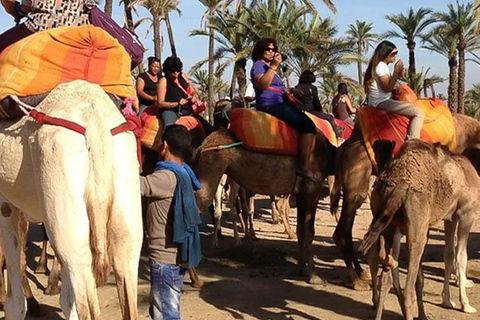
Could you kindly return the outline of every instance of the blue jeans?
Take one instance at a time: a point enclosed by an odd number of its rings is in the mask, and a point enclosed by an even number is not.
[[[160,263],[152,260],[150,260],[151,287],[150,296],[150,306],[149,311],[150,317],[154,320],[180,320],[180,305],[181,289],[186,269],[177,265]]]
[[[170,125],[176,124],[175,123],[178,118],[179,118],[177,113],[178,109],[179,108],[175,108],[171,109],[167,109],[161,110],[159,114],[163,122],[164,126],[164,128]]]

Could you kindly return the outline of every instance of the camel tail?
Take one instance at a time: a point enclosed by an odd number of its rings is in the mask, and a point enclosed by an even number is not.
[[[364,255],[365,255],[376,242],[382,232],[386,229],[393,219],[396,213],[400,208],[404,201],[408,187],[406,184],[403,183],[396,186],[389,195],[385,196],[384,199],[383,204],[379,212],[375,213],[371,226],[358,250]]]
[[[108,246],[108,225],[110,221],[112,210],[114,185],[113,172],[113,167],[114,161],[113,154],[113,138],[107,125],[102,121],[101,112],[97,109],[102,106],[93,105],[87,126],[85,135],[88,154],[88,173],[85,194],[85,198],[90,228],[90,246],[92,254],[92,269],[96,282],[97,286],[102,286],[108,278],[110,267],[110,258]]]

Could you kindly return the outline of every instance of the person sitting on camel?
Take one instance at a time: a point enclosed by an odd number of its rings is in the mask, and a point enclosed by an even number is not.
[[[284,101],[283,93],[287,90],[284,85],[277,71],[282,61],[282,56],[278,52],[278,48],[276,40],[272,38],[265,38],[258,40],[252,52],[252,59],[254,63],[251,72],[251,78],[254,86],[256,99],[256,106],[257,110],[267,113],[283,121],[293,128],[300,132],[300,138],[299,149],[301,165],[296,174],[311,181],[316,181],[313,175],[311,161],[313,151],[315,147],[315,136],[317,132],[315,124],[302,110]]]
[[[201,122],[204,130],[207,135],[214,131],[214,127],[202,117],[194,113],[191,104],[195,103],[198,98],[196,92],[186,74],[182,72],[183,64],[179,57],[172,56],[165,59],[162,67],[164,75],[159,81],[157,95],[157,105],[159,108],[159,116],[162,120],[165,128],[170,125],[174,124],[179,117],[184,116],[192,116]]]
[[[0,53],[6,48],[12,44],[36,32],[64,26],[77,26],[89,24],[89,19],[88,10],[85,5],[90,4],[94,4],[94,0],[59,0],[55,1],[41,0],[23,0],[21,5],[13,0],[1,0],[2,4],[5,8],[6,12],[13,16],[17,24],[16,26],[6,31],[0,35]],[[25,23],[18,24],[19,20],[26,15],[27,19]]]
[[[392,63],[397,59],[398,50],[392,42],[384,40],[376,48],[366,71],[364,81],[364,90],[368,94],[369,104],[374,107],[402,115],[410,119],[407,135],[407,139],[419,139],[425,116],[423,110],[410,103],[394,100],[390,97],[398,80],[403,76],[404,70],[403,63],[400,59],[395,63],[394,72],[390,75],[388,64]]]

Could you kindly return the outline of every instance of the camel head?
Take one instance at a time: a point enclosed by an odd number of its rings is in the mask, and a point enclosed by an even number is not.
[[[375,155],[375,160],[377,164],[379,173],[383,172],[384,169],[387,163],[392,159],[393,151],[396,145],[395,141],[393,141],[381,139],[374,142],[373,148]]]

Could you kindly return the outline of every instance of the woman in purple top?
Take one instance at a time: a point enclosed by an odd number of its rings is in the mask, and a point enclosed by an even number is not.
[[[297,175],[315,182],[317,181],[314,177],[311,164],[311,158],[315,145],[315,136],[317,131],[314,123],[303,111],[284,101],[283,94],[286,90],[279,76],[276,72],[282,61],[281,54],[278,53],[278,47],[275,39],[267,38],[263,38],[258,41],[255,46],[252,53],[252,59],[254,64],[251,70],[251,78],[255,89],[256,101],[256,109],[260,111],[265,112],[283,121],[301,133],[299,147],[302,168],[297,170]]]

